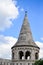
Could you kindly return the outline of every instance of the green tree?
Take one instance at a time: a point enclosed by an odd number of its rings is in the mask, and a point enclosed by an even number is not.
[[[39,60],[35,62],[34,65],[43,65],[43,60]]]

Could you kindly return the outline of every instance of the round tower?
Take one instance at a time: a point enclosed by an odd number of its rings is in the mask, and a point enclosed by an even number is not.
[[[27,12],[26,10],[25,15],[21,29],[19,37],[16,43],[12,48],[12,62],[16,63],[14,64],[17,65],[33,65],[36,60],[38,60],[39,56],[39,49],[40,49],[35,43],[32,36],[32,32],[31,31],[29,22],[28,21]]]

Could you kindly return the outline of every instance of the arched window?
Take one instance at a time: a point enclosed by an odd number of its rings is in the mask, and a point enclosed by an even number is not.
[[[14,59],[14,53],[12,53],[12,59]]]
[[[21,51],[19,51],[19,59],[24,59],[24,53]]]
[[[30,52],[28,51],[26,51],[25,55],[25,59],[28,59],[29,61],[30,57]]]
[[[35,59],[38,59],[38,53],[35,53]]]

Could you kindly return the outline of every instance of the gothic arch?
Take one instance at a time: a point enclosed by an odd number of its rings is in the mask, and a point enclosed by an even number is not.
[[[25,59],[30,59],[30,53],[31,55],[30,51],[26,51],[25,55]]]
[[[35,59],[38,59],[38,53],[36,51],[35,55]]]
[[[23,51],[19,51],[19,59],[23,59],[24,55]]]

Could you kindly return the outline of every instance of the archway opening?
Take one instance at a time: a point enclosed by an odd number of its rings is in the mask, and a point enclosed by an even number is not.
[[[14,59],[14,53],[12,53],[12,59]]]
[[[29,61],[30,57],[30,52],[28,51],[26,51],[25,55],[25,59],[28,59]]]
[[[24,59],[24,53],[21,51],[19,51],[19,59]]]
[[[35,59],[38,59],[38,53],[35,53]]]

